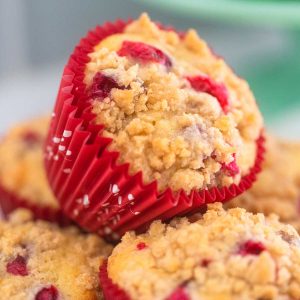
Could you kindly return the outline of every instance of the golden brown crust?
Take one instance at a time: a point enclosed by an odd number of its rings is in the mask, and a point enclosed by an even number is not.
[[[74,227],[62,229],[53,224],[42,221],[32,222],[26,210],[18,210],[12,216],[10,222],[0,221],[0,294],[5,295],[6,299],[20,300],[21,299],[33,299],[39,290],[52,285],[58,290],[59,299],[71,300],[76,299],[100,299],[100,289],[98,285],[98,274],[99,266],[103,260],[111,251],[111,247],[98,237],[81,233]],[[25,258],[26,262],[27,275],[23,276],[13,274],[7,271],[7,265],[18,256]]]
[[[181,287],[191,300],[213,300],[226,299],[230,300],[279,299],[298,299],[300,295],[300,237],[292,226],[279,223],[275,216],[267,218],[260,214],[255,215],[247,212],[243,209],[237,208],[226,211],[222,209],[221,204],[215,204],[210,206],[206,214],[195,222],[191,223],[186,218],[174,220],[170,225],[165,225],[158,221],[154,222],[146,234],[138,235],[129,232],[123,237],[122,241],[114,250],[108,261],[108,273],[111,279],[128,293],[132,300],[165,299],[174,292],[177,288]]]

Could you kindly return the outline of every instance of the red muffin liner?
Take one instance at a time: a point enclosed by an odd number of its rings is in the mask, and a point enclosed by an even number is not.
[[[71,221],[65,216],[61,210],[43,206],[38,206],[23,198],[21,198],[17,195],[8,191],[0,183],[0,208],[2,211],[5,218],[13,211],[19,208],[24,208],[29,210],[33,213],[34,219],[39,219],[57,223],[62,226],[65,226],[71,224]]]
[[[100,269],[99,275],[100,285],[102,289],[104,297],[105,300],[130,300],[130,298],[125,291],[121,289],[118,285],[114,284],[108,275],[107,265],[107,261],[108,260],[104,261]]]
[[[169,188],[162,193],[158,193],[156,181],[144,185],[141,171],[133,176],[128,174],[129,164],[117,164],[118,152],[111,152],[106,149],[112,139],[102,137],[101,132],[104,126],[92,124],[95,117],[90,111],[90,104],[85,93],[86,87],[83,82],[85,65],[89,60],[88,54],[93,51],[93,47],[106,37],[112,34],[122,32],[129,22],[119,21],[112,23],[107,23],[89,32],[86,37],[81,40],[71,56],[63,72],[49,133],[46,143],[45,165],[50,184],[65,214],[85,229],[99,234],[113,240],[117,240],[128,230],[144,230],[150,222],[156,219],[167,220],[176,215],[183,215],[196,211],[205,204],[218,201],[224,202],[240,194],[249,188],[256,179],[256,174],[260,172],[263,159],[264,147],[264,139],[262,134],[257,141],[257,155],[255,163],[247,175],[242,178],[239,184],[233,184],[229,187],[215,188],[208,190],[192,191],[189,196],[182,190],[175,193]]]
[[[108,264],[107,260],[101,265],[99,275],[100,285],[102,289],[104,297],[105,300],[131,300],[130,296],[122,289],[109,278],[108,273],[108,269],[107,271]],[[170,296],[165,299],[168,300],[189,300],[190,298],[185,292],[183,287],[178,287]]]

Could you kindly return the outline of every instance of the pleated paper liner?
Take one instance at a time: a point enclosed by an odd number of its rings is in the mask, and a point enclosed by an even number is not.
[[[39,219],[57,223],[62,226],[65,226],[71,224],[70,219],[65,216],[61,210],[52,208],[51,207],[41,206],[36,205],[25,199],[24,199],[13,193],[8,191],[0,183],[0,209],[2,210],[4,217],[7,217],[10,213],[19,208],[24,208],[29,210],[33,213],[34,219]]]
[[[108,275],[107,266],[107,260],[101,265],[99,275],[100,285],[102,289],[104,297],[105,300],[130,300],[130,298],[126,293],[125,291],[124,291],[115,284],[111,280]]]
[[[189,196],[182,190],[176,193],[169,188],[162,193],[158,193],[156,181],[149,184],[143,184],[142,171],[133,176],[128,174],[129,164],[120,165],[117,163],[118,153],[108,151],[107,147],[112,140],[101,135],[103,125],[94,125],[92,121],[96,117],[91,112],[89,103],[85,92],[86,88],[83,82],[85,65],[89,60],[88,55],[103,38],[115,33],[122,32],[128,22],[118,21],[114,23],[108,23],[89,32],[86,38],[82,39],[71,56],[64,70],[57,98],[49,133],[46,144],[46,154],[45,165],[50,184],[65,214],[85,229],[97,233],[110,239],[116,240],[128,230],[144,230],[149,223],[155,219],[167,220],[176,215],[183,215],[195,211],[205,204],[218,201],[224,202],[240,194],[249,188],[256,179],[256,175],[261,169],[261,164],[263,160],[264,139],[262,134],[257,141],[257,155],[255,163],[247,175],[243,177],[238,185],[234,184],[228,187],[214,188],[207,190],[193,190]]]
[[[107,267],[107,260],[101,265],[99,275],[100,285],[102,289],[104,297],[105,300],[131,300],[130,296],[122,289],[109,278]],[[178,287],[172,294],[165,299],[166,300],[190,300],[190,297],[187,295],[182,287]]]

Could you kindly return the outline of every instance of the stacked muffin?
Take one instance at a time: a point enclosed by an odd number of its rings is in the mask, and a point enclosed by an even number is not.
[[[0,202],[7,220],[0,223],[0,294],[10,299],[114,299],[141,300],[210,299],[300,299],[300,237],[290,223],[298,227],[298,195],[300,183],[300,147],[268,136],[266,158],[263,167],[264,141],[263,121],[252,94],[246,82],[235,75],[222,58],[216,56],[194,30],[181,33],[152,21],[144,14],[136,21],[108,23],[91,31],[78,44],[65,67],[50,125],[47,117],[19,124],[9,132],[0,144]],[[225,210],[220,203],[210,203],[228,201]],[[115,248],[103,239],[114,242]],[[72,220],[76,225],[68,225]]]

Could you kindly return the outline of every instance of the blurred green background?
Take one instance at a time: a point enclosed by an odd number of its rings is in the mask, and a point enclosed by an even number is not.
[[[264,114],[268,127],[278,135],[300,139],[300,1],[242,0],[112,0],[57,0],[47,1],[25,0],[0,0],[0,38],[2,42],[0,49],[0,132],[12,123],[22,118],[51,110],[55,97],[63,67],[74,46],[87,30],[99,23],[118,18],[137,17],[142,11],[147,11],[152,18],[167,24],[171,24],[183,30],[189,27],[195,27],[201,36],[208,41],[214,51],[224,57],[237,73],[248,80]]]
[[[273,29],[282,39],[278,45],[262,47],[260,52],[255,55],[251,53],[236,65],[236,69],[239,75],[247,79],[255,94],[266,121],[270,127],[282,132],[291,129],[296,137],[300,137],[300,111],[300,1],[277,0],[250,0],[246,1],[230,0],[216,0],[212,1],[202,0],[174,0],[170,1],[160,0],[135,0],[139,3],[143,2],[146,6],[168,12],[180,17],[217,24],[221,27],[224,24],[235,27],[234,31],[239,30],[247,36],[247,30],[252,28],[254,33],[261,28],[263,33],[266,29]],[[239,40],[234,44],[230,44],[234,53],[236,47],[240,47]],[[257,40],[253,39],[252,43],[260,44],[262,36],[257,35]],[[263,35],[264,40],[273,39],[266,31]],[[285,121],[289,123],[282,129],[280,128]]]

